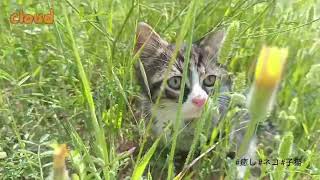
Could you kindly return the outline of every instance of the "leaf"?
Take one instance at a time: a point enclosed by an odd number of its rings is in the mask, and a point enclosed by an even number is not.
[[[293,136],[292,132],[288,132],[282,139],[280,145],[279,144],[279,149],[278,154],[279,152],[279,157],[283,159],[286,158],[287,158],[291,155],[293,140]]]
[[[287,160],[291,154],[292,150],[293,139],[293,135],[292,132],[287,132],[289,133],[285,134],[281,141],[278,152],[280,160]],[[274,175],[275,179],[284,179],[285,171],[285,166],[283,165],[278,165],[275,170]]]
[[[8,81],[15,81],[14,77],[13,77],[8,73],[5,71],[1,69],[0,70],[0,79],[4,79]]]
[[[319,82],[320,76],[320,64],[314,64],[316,65],[312,65],[309,71],[306,76],[307,83],[313,86],[320,86],[320,80]]]
[[[292,100],[288,109],[290,113],[291,114],[295,114],[297,110],[298,104],[298,98],[296,97],[294,98],[292,99],[294,100]]]
[[[140,180],[141,176],[142,176],[145,169],[150,160],[154,153],[162,136],[160,136],[160,138],[159,136],[155,142],[154,142],[152,146],[148,151],[142,158],[138,165],[135,168],[133,172],[132,179],[135,180]]]
[[[48,134],[46,134],[41,137],[39,142],[42,143],[48,140],[48,139],[50,135]]]

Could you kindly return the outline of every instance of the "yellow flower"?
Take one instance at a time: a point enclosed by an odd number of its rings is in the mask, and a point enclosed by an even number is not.
[[[65,167],[65,160],[67,156],[68,158],[69,153],[67,147],[67,145],[65,144],[60,144],[62,145],[59,145],[55,148],[54,153],[54,164],[53,162],[54,168],[60,168]]]
[[[247,103],[251,121],[248,126],[246,133],[239,150],[239,155],[243,156],[248,150],[249,143],[252,137],[255,132],[256,127],[259,122],[264,120],[267,116],[268,112],[272,110],[273,103],[277,91],[277,87],[281,79],[282,74],[283,70],[288,54],[288,49],[286,48],[268,47],[264,46],[260,52],[260,53],[256,67],[255,76],[255,81],[252,86],[248,98]]]
[[[282,73],[285,62],[288,55],[288,49],[286,48],[269,47],[263,46],[263,47],[260,53],[257,64],[255,74],[255,81],[256,85],[265,88],[269,88],[273,89],[274,88],[278,85],[281,78]]]
[[[65,159],[68,157],[69,153],[68,149],[66,144],[61,144],[59,145],[54,145],[53,165],[53,169],[52,173],[49,177],[48,179],[53,180],[68,180],[69,178],[67,168],[66,170]]]

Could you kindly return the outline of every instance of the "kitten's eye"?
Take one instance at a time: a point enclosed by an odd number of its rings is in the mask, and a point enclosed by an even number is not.
[[[206,87],[210,87],[214,85],[216,78],[216,76],[214,75],[210,75],[206,77],[203,81],[203,85],[208,86]]]
[[[168,81],[168,86],[173,89],[175,90],[179,90],[180,89],[181,81],[181,77],[179,76],[173,76],[175,77],[171,77]]]

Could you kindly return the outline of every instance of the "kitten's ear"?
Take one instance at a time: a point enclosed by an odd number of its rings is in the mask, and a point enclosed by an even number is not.
[[[218,59],[217,58],[218,52],[224,40],[225,36],[225,31],[223,30],[218,30],[220,31],[212,32],[211,32],[206,35],[198,41],[196,43],[201,49],[203,58],[209,61]]]
[[[141,49],[142,56],[147,54],[151,55],[157,52],[157,50],[162,48],[163,49],[168,46],[168,43],[164,40],[154,31],[152,27],[147,24],[143,22],[140,22],[137,27],[136,38],[136,44],[134,49],[134,53],[136,53]]]

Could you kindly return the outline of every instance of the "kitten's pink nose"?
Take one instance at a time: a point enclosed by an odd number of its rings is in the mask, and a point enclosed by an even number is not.
[[[206,100],[206,98],[193,98],[192,101],[193,104],[200,108],[201,107],[205,104]]]

